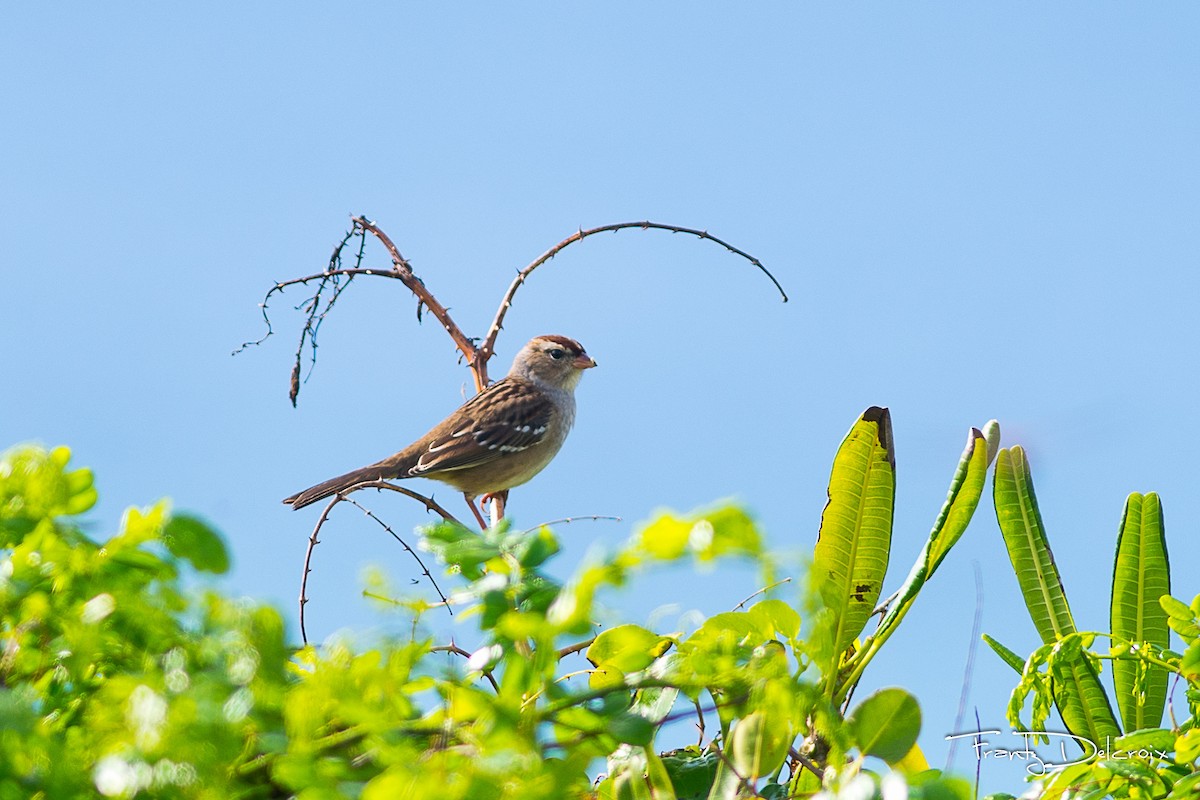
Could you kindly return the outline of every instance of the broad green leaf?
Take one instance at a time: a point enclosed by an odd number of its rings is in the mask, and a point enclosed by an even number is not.
[[[1172,797],[1194,797],[1200,793],[1200,772],[1195,772],[1190,774],[1175,782],[1172,788]]]
[[[1159,601],[1161,606],[1168,616],[1167,621],[1172,630],[1176,631],[1185,642],[1190,644],[1200,637],[1200,627],[1197,623],[1196,614],[1187,604],[1169,595],[1163,595]]]
[[[696,746],[665,753],[660,759],[668,774],[676,796],[680,800],[702,800],[707,797],[712,788],[721,756],[713,752],[701,752]]]
[[[823,513],[812,566],[817,587],[824,604],[836,614],[836,625],[833,638],[837,657],[849,647],[862,631],[880,595],[889,557],[895,490],[895,465],[890,414],[886,408],[870,407],[852,428],[840,447],[834,461],[828,489],[829,499]],[[836,664],[829,669],[830,674],[836,672]]]
[[[67,466],[71,456],[70,448],[58,447],[48,451],[39,445],[21,445],[0,453],[0,520],[32,520],[80,514],[90,509],[99,497],[93,485],[93,475],[90,469],[84,468],[68,471]]]
[[[892,765],[896,770],[907,776],[918,774],[929,770],[930,766],[922,750],[918,744],[914,744],[906,754],[898,761]]]
[[[626,674],[639,671],[647,667],[670,647],[671,640],[634,624],[625,624],[608,629],[599,634],[586,651],[586,657],[598,669],[590,676],[590,685],[595,688],[622,683]]]
[[[921,728],[921,712],[916,699],[905,690],[897,688],[885,688],[869,696],[854,709],[847,720],[860,750],[865,754],[880,758],[890,764],[896,764],[903,760],[915,744]]]
[[[1185,651],[1181,659],[1179,667],[1181,675],[1190,681],[1200,681],[1200,640],[1191,644]]]
[[[1170,630],[1167,623],[1167,614],[1159,601],[1161,597],[1170,593],[1170,577],[1161,503],[1157,494],[1132,493],[1127,499],[1119,533],[1113,575],[1110,617],[1112,635],[1136,644],[1147,642],[1165,649],[1169,644]],[[1112,666],[1118,707],[1126,730],[1155,728],[1160,724],[1166,700],[1168,674],[1166,668],[1147,664],[1133,655],[1115,659]]]
[[[189,562],[198,570],[219,574],[227,572],[230,565],[229,555],[220,534],[199,518],[184,514],[173,514],[165,526],[162,536],[164,544],[172,554]]]
[[[1176,755],[1176,762],[1182,764],[1188,764],[1200,757],[1200,728],[1192,728],[1176,737],[1174,747]]]
[[[635,692],[631,711],[643,717],[656,726],[667,717],[680,693],[678,688],[672,686],[645,687]],[[679,652],[675,651],[660,655],[645,671],[652,679],[663,680],[675,670],[683,659]]]
[[[764,639],[779,635],[789,640],[794,639],[798,635],[801,622],[799,614],[789,605],[780,599],[768,599],[759,602],[747,609],[747,614],[762,633]]]
[[[771,710],[758,710],[739,720],[735,725],[730,737],[727,754],[737,774],[742,777],[753,781],[772,773],[782,765],[788,754],[788,750],[794,738],[794,733],[790,730],[787,719],[782,715],[773,714]]]
[[[1000,450],[997,458],[994,482],[994,501],[997,517],[1008,553],[1029,613],[1043,642],[1051,643],[1076,630],[1047,538],[1037,504],[1030,470],[1022,447]]]
[[[595,796],[601,800],[674,800],[676,794],[672,787],[671,777],[667,767],[659,756],[644,747],[624,744],[607,758],[608,777],[597,786]]]
[[[689,554],[704,563],[725,555],[741,555],[756,556],[762,553],[762,540],[756,524],[743,509],[729,504],[683,517],[669,511],[660,513],[653,521],[639,530],[634,539],[637,546],[653,559],[671,561]]]
[[[1172,731],[1160,728],[1133,731],[1118,738],[1114,743],[1115,748],[1131,751],[1136,751],[1144,749],[1170,752],[1174,749],[1176,737]]]
[[[654,726],[649,720],[638,714],[630,712],[625,712],[609,719],[605,730],[614,736],[618,741],[626,744],[643,746],[651,743],[655,730]]]

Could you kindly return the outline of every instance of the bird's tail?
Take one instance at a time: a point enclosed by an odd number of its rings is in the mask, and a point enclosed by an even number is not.
[[[394,466],[390,468],[381,463],[364,467],[322,482],[302,491],[283,500],[284,504],[289,504],[295,509],[299,509],[357,485],[361,483],[389,478],[397,477],[397,471]]]

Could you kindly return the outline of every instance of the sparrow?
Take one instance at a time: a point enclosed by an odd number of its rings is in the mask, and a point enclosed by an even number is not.
[[[579,342],[564,336],[548,335],[533,338],[517,354],[507,376],[490,385],[413,443],[383,460],[320,483],[282,500],[296,510],[361,484],[386,479],[429,478],[449,484],[462,493],[482,527],[488,527],[475,501],[477,497],[496,496],[529,481],[547,466],[561,448],[574,421],[576,409],[574,391],[584,371],[598,365]]]

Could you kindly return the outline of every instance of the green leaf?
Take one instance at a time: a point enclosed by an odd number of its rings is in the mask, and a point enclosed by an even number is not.
[[[1027,608],[1038,632],[1046,644],[1058,643],[1076,632],[1075,626],[1049,544],[1037,503],[1030,469],[1022,448],[1017,446],[998,452],[994,479],[994,505],[1003,538]],[[1120,731],[1095,666],[1087,655],[1074,644],[1075,650],[1059,653],[1053,661],[1054,683],[1054,700],[1069,730],[1094,742],[1101,742],[1117,737]]]
[[[163,541],[168,550],[177,557],[188,561],[198,570],[221,575],[229,570],[230,562],[228,552],[220,535],[211,527],[199,518],[185,514],[173,514],[167,523],[162,534]]]
[[[926,579],[933,574],[951,548],[964,533],[980,500],[986,482],[987,470],[996,454],[996,445],[999,440],[999,425],[993,419],[981,430],[972,428],[943,506],[935,522],[923,553],[925,557]]]
[[[590,675],[590,685],[595,688],[622,683],[625,675],[645,669],[669,647],[673,641],[634,624],[624,624],[604,631],[597,636],[586,652],[586,658],[599,669]]]
[[[1178,735],[1173,746],[1176,753],[1176,762],[1183,764],[1189,764],[1200,756],[1200,728],[1192,728]]]
[[[70,448],[58,447],[48,451],[41,446],[21,445],[0,453],[0,521],[33,520],[81,514],[93,507],[97,499],[91,470],[86,468],[68,471],[66,467],[71,457]]]
[[[1136,751],[1145,749],[1169,752],[1173,751],[1176,737],[1172,731],[1160,728],[1133,731],[1124,735],[1115,740],[1114,745],[1117,749]]]
[[[1172,790],[1171,797],[1193,797],[1200,792],[1200,771],[1189,775],[1179,780],[1173,785]]]
[[[999,437],[999,424],[993,419],[982,430],[972,428],[969,433],[966,446],[960,458],[945,501],[921,552],[881,624],[875,639],[886,640],[911,608],[919,591],[929,579],[953,546],[962,536],[974,514],[982,494],[989,466],[996,453]]]
[[[1099,676],[1098,670],[1089,655],[1081,651],[1051,660],[1055,703],[1065,724],[1070,732],[1097,744],[1115,740],[1121,732]]]
[[[828,489],[829,499],[823,513],[812,569],[823,603],[837,615],[833,638],[837,657],[849,647],[864,628],[880,595],[889,557],[895,490],[895,466],[890,415],[886,408],[870,407],[852,428],[840,447],[834,461]],[[827,669],[828,676],[837,672],[835,663]]]
[[[672,512],[662,512],[649,524],[639,530],[635,535],[635,545],[651,558],[663,561],[672,561],[689,554],[704,563],[726,555],[759,556],[762,552],[762,538],[752,518],[742,509],[732,505],[724,505],[682,518]]]
[[[1180,663],[1180,672],[1188,681],[1200,681],[1200,641],[1190,644],[1182,656]]]
[[[1200,627],[1197,623],[1196,614],[1187,604],[1169,595],[1164,595],[1158,600],[1161,606],[1168,616],[1168,624],[1172,630],[1176,631],[1185,642],[1190,644],[1200,637]]]
[[[789,640],[795,639],[798,635],[801,622],[800,617],[796,610],[780,599],[768,599],[759,602],[747,609],[747,613],[762,634],[764,639],[771,638],[778,634]]]
[[[982,638],[1004,662],[1014,669],[1020,675],[1024,670],[1025,661],[1019,655],[985,633]]]
[[[1170,628],[1160,598],[1170,593],[1170,577],[1161,503],[1157,494],[1131,493],[1127,499],[1118,536],[1113,575],[1110,613],[1111,631],[1114,636],[1137,645],[1145,642],[1165,649],[1169,644]],[[1115,659],[1112,666],[1118,706],[1126,730],[1154,728],[1160,724],[1166,700],[1168,673],[1163,667],[1146,663],[1133,655]]]
[[[1038,508],[1029,466],[1021,447],[1000,450],[997,458],[994,482],[994,506],[1007,550],[1028,610],[1036,628],[1044,643],[1051,643],[1076,630]]]
[[[890,764],[895,764],[902,760],[916,742],[921,726],[921,712],[916,699],[905,690],[897,688],[885,688],[864,699],[851,713],[848,722],[860,750],[865,754],[880,758]]]
[[[727,753],[737,775],[753,781],[772,773],[782,765],[788,754],[788,750],[794,738],[794,734],[788,726],[786,718],[769,710],[758,710],[737,721],[730,737]]]
[[[701,753],[695,746],[664,754],[661,760],[665,767],[678,800],[702,800],[707,797],[712,788],[721,756],[713,752]]]
[[[638,714],[630,712],[624,712],[609,720],[606,730],[610,733],[620,742],[627,744],[644,746],[650,744],[654,736],[655,728],[651,722]]]

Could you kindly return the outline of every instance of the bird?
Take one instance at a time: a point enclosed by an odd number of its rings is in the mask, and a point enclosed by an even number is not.
[[[576,410],[574,391],[584,371],[598,365],[578,341],[561,335],[542,335],[531,339],[517,354],[506,377],[488,386],[416,441],[385,459],[322,482],[282,500],[296,510],[326,498],[352,489],[359,484],[380,480],[422,477],[441,481],[461,491],[482,528],[488,528],[475,500],[501,497],[511,488],[524,484],[543,470],[560,450],[574,422]]]

